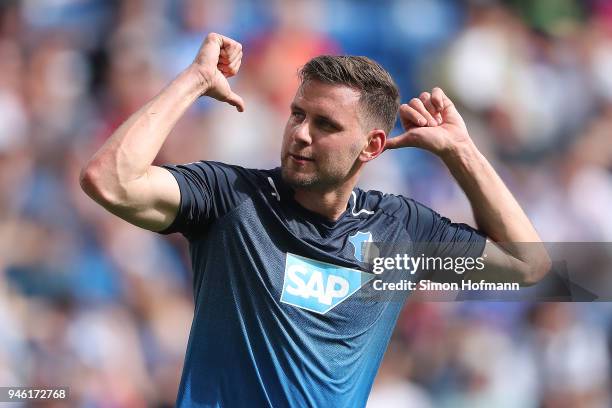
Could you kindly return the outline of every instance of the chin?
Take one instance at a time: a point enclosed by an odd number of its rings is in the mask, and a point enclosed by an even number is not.
[[[288,166],[281,166],[281,173],[283,181],[293,188],[304,188],[311,187],[317,184],[317,177],[313,175],[309,174],[304,174],[294,170],[286,168]]]

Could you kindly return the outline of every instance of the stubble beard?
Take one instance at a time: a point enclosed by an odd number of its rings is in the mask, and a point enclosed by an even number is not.
[[[289,185],[292,189],[303,189],[324,191],[336,188],[342,185],[353,171],[356,164],[356,159],[348,170],[344,170],[335,166],[332,167],[323,174],[316,166],[313,171],[306,174],[299,172],[299,170],[294,170],[294,166],[290,162],[288,155],[281,165],[281,173],[283,181]]]
[[[305,174],[296,169],[288,162],[292,159],[288,158],[282,163],[281,170],[282,180],[293,189],[315,189],[323,184],[321,178],[316,169],[308,174]]]

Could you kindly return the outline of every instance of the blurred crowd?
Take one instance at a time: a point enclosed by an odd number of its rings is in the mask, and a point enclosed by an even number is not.
[[[186,241],[179,236],[165,237],[133,227],[106,212],[83,194],[78,183],[79,170],[115,128],[190,63],[207,31],[217,31],[244,43],[243,67],[231,86],[246,100],[246,113],[238,114],[231,106],[200,99],[175,128],[157,159],[158,164],[212,159],[261,169],[278,166],[282,130],[297,83],[296,70],[312,56],[328,53],[364,54],[380,62],[395,77],[405,101],[434,86],[442,86],[459,107],[477,144],[512,190],[546,242],[612,242],[612,6],[611,1],[543,0],[384,0],[378,1],[320,0],[3,0],[0,4],[0,322],[0,386],[70,386],[71,402],[43,406],[122,407],[170,407],[175,401],[192,314],[191,276]],[[587,304],[507,302],[425,303],[411,298],[401,316],[373,389],[369,407],[610,407],[612,308],[608,303]],[[442,164],[427,152],[409,149],[387,153],[369,165],[361,185],[366,188],[409,195],[454,220],[473,223],[469,204]]]

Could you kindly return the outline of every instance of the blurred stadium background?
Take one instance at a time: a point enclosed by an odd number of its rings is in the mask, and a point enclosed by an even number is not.
[[[612,3],[608,1],[538,0],[493,1],[409,0],[355,1],[145,0],[1,0],[0,17],[0,386],[71,386],[72,402],[45,406],[115,407],[168,407],[174,404],[192,315],[192,302],[186,241],[179,236],[163,237],[131,226],[97,207],[78,187],[78,170],[119,124],[191,61],[206,32],[217,31],[243,42],[245,51],[242,68],[232,85],[246,100],[247,111],[239,115],[229,106],[201,99],[180,122],[161,152],[157,163],[180,163],[209,158],[253,167],[276,167],[282,131],[296,84],[295,70],[310,57],[322,53],[345,53],[371,56],[386,67],[400,85],[404,101],[437,84],[443,87],[459,106],[477,143],[511,188],[546,241],[612,241]],[[400,319],[370,399],[370,407],[610,407],[612,308],[609,303],[580,304],[509,302],[424,303],[409,301]],[[427,153],[411,149],[387,153],[369,167],[361,186],[409,195],[457,221],[472,222],[469,204],[439,161]]]

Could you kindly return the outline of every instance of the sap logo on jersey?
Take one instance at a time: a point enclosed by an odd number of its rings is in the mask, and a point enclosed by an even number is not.
[[[353,269],[343,267],[287,253],[283,288],[281,296],[281,302],[319,313],[324,314],[352,295],[366,283],[372,279],[372,275]]]

